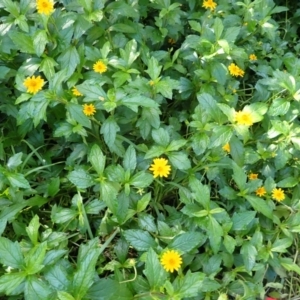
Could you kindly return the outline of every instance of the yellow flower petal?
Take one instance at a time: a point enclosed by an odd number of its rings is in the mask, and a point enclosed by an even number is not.
[[[282,202],[285,198],[285,195],[283,190],[280,188],[276,189],[278,188],[274,188],[272,191],[272,198],[280,202],[281,200]]]
[[[39,76],[36,77],[34,76],[30,77],[27,77],[24,81],[23,83],[26,88],[28,93],[36,94],[37,92],[41,90],[44,84],[44,80]]]
[[[83,113],[87,116],[91,116],[95,114],[96,110],[94,105],[92,104],[84,104],[83,107]]]
[[[150,166],[149,170],[153,172],[154,179],[155,178],[159,176],[162,177],[167,177],[169,174],[172,166],[168,165],[168,160],[167,160],[163,158],[157,158],[153,160],[153,164]]]
[[[52,1],[46,0],[37,0],[36,3],[37,10],[39,14],[43,14],[48,15],[52,13],[54,9],[54,3]]]
[[[174,270],[178,271],[182,263],[182,259],[178,251],[174,250],[167,250],[162,256],[160,261],[164,269],[168,272],[174,273],[173,272]]]
[[[98,60],[93,66],[93,70],[98,73],[103,73],[107,71],[107,66],[102,60]]]

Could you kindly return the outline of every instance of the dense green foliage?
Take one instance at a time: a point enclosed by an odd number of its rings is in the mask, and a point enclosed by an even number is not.
[[[298,42],[300,11],[298,4],[271,0],[217,0],[215,9],[206,8],[203,1],[189,0],[62,0],[54,2],[54,10],[47,14],[37,12],[36,2],[31,0],[0,0],[0,88],[1,94],[0,187],[0,296],[6,299],[46,300],[181,299],[209,300],[244,299],[250,300],[263,299],[268,295],[289,298],[300,293],[298,257],[300,222],[300,119],[300,46]],[[167,249],[175,250],[183,260],[180,268],[170,273],[161,262],[161,258]],[[171,168],[164,177],[155,177],[150,168],[155,158],[164,158]]]

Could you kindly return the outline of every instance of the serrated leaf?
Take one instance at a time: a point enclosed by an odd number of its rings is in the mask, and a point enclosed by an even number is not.
[[[61,65],[61,69],[67,70],[66,71],[66,77],[70,77],[74,72],[77,66],[80,62],[80,58],[76,48],[75,46],[70,46],[68,49],[61,53],[61,54],[58,58],[58,63],[59,61]]]
[[[168,153],[167,155],[170,160],[171,164],[176,168],[180,170],[187,170],[191,168],[191,163],[186,153],[181,151],[177,152]]]
[[[234,212],[232,219],[233,224],[232,226],[232,230],[238,230],[236,231],[242,230],[246,230],[250,223],[254,220],[256,213],[255,211],[248,211],[244,212]]]
[[[25,178],[23,174],[17,173],[12,173],[8,172],[7,171],[6,176],[9,181],[11,185],[11,186],[16,187],[27,189],[30,189],[30,187],[29,183]]]
[[[75,103],[69,102],[68,102],[66,106],[66,108],[68,112],[70,115],[70,117],[83,126],[88,127],[86,128],[91,128],[91,122],[87,116],[83,114],[83,107],[80,105]]]
[[[44,266],[43,263],[45,256],[47,248],[47,242],[42,242],[36,246],[31,249],[26,255],[25,260],[25,269],[27,274],[30,275],[38,273]]]
[[[15,31],[10,31],[9,36],[12,39],[13,43],[17,46],[20,51],[26,53],[35,54],[35,50],[33,45],[33,41],[30,35],[23,33]]]
[[[86,293],[93,283],[95,276],[96,271],[95,269],[98,258],[100,254],[100,248],[98,245],[99,242],[97,237],[96,239],[90,241],[85,245],[81,245],[79,250],[77,270],[74,275],[72,287],[72,292],[77,298],[81,299]]]
[[[256,249],[250,242],[244,242],[241,248],[241,254],[243,258],[245,269],[249,272],[252,270],[255,265],[256,261],[257,250]]]
[[[121,131],[120,130],[120,128],[117,123],[114,117],[112,116],[110,116],[104,121],[101,127],[100,133],[103,134],[104,139],[107,145],[109,146],[114,144],[116,137],[117,132]]]
[[[254,196],[246,195],[245,197],[249,202],[255,210],[261,213],[267,217],[272,220],[273,219],[273,215],[272,208],[268,206],[268,204],[262,199],[258,197]]]
[[[137,203],[137,212],[143,212],[141,211],[145,210],[149,203],[151,199],[151,193],[148,193],[144,195]]]
[[[20,153],[17,153],[10,157],[7,163],[7,167],[12,170],[19,166],[22,162],[22,157],[23,153],[22,152],[18,152]]]
[[[201,282],[202,282],[204,278],[204,274],[203,274],[199,272],[193,273],[189,270],[185,275],[186,276],[177,276],[173,284],[174,288],[174,294],[180,298],[178,299],[183,299],[187,298],[196,297],[199,295],[198,292],[200,290]]]
[[[48,298],[52,291],[49,286],[43,279],[35,277],[36,276],[29,276],[25,283],[25,287],[24,291],[25,299],[32,300],[43,300],[48,299]]]
[[[1,263],[7,266],[11,267],[15,269],[23,269],[24,265],[24,261],[20,246],[17,242],[13,242],[8,239],[4,237],[0,237],[0,259]]]
[[[90,154],[89,152],[88,158],[91,163],[93,167],[96,171],[98,175],[102,175],[103,172],[105,167],[106,160],[106,156],[103,155],[103,153],[100,148],[97,144],[94,144],[91,149]]]
[[[136,249],[139,251],[147,251],[151,248],[155,248],[156,247],[156,243],[150,234],[146,231],[141,230],[137,229],[129,229],[124,232],[125,239]]]
[[[150,186],[153,180],[153,176],[151,174],[144,172],[146,171],[143,171],[136,173],[130,180],[129,184],[138,188],[144,188]]]
[[[136,159],[136,153],[135,149],[131,144],[127,149],[124,156],[123,161],[123,166],[125,170],[134,170],[136,167],[137,162]]]
[[[36,31],[33,37],[33,45],[37,56],[40,57],[43,53],[45,49],[45,47],[48,42],[48,40],[46,30],[40,30]]]
[[[120,102],[131,109],[135,112],[137,112],[139,106],[150,108],[157,108],[158,106],[158,105],[153,99],[143,96],[139,95],[141,96],[125,97],[120,101]]]
[[[154,81],[155,80],[159,77],[162,67],[163,66],[160,66],[157,60],[153,57],[150,57],[152,58],[148,60],[148,68],[145,72],[149,74],[150,78]]]
[[[162,284],[167,278],[168,277],[167,273],[163,268],[159,260],[157,255],[152,248],[150,248],[147,253],[147,257],[145,263],[145,268],[143,272],[148,280],[151,289],[158,291],[159,291]]]
[[[153,129],[152,132],[152,137],[155,142],[159,145],[165,147],[169,144],[170,137],[168,132],[164,129],[162,128],[158,128],[160,129]]]
[[[208,186],[207,185],[203,185],[196,177],[190,177],[189,180],[189,185],[193,192],[193,195],[196,201],[202,205],[205,209],[209,210],[210,206],[210,190]]]
[[[175,238],[168,246],[168,248],[172,248],[181,251],[185,253],[191,251],[194,247],[199,247],[205,242],[206,238],[202,233],[198,232],[186,232],[184,233],[179,235],[175,237]]]
[[[221,243],[221,239],[223,235],[223,230],[221,226],[216,220],[215,218],[209,215],[207,227],[207,231],[209,238],[211,247],[215,255],[219,251]]]
[[[33,244],[34,245],[36,245],[38,241],[38,231],[40,226],[39,217],[38,215],[35,215],[32,219],[29,224],[26,228],[26,233],[27,231],[28,236]]]
[[[93,179],[87,172],[82,169],[78,169],[80,170],[76,170],[69,173],[68,178],[77,188],[81,188],[84,189],[94,185],[94,183]]]
[[[58,300],[75,300],[75,298],[73,296],[66,292],[62,291],[57,291],[57,294]]]
[[[21,284],[25,281],[26,277],[26,274],[22,272],[19,272],[15,273],[7,273],[0,277],[0,291],[1,295],[3,293],[6,295],[10,295],[14,290],[18,288],[20,284]]]

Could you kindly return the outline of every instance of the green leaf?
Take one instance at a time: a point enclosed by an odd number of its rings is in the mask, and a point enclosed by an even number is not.
[[[53,222],[59,224],[68,222],[78,216],[78,211],[73,210],[75,209],[65,208],[53,206],[51,217]]]
[[[47,248],[47,242],[42,242],[44,243],[39,244],[31,249],[26,255],[25,260],[25,266],[26,264],[25,270],[28,275],[30,275],[38,273],[44,267],[43,263],[45,256]]]
[[[211,143],[210,141],[209,149],[217,148],[218,147],[223,146],[228,142],[229,142],[232,136],[233,132],[231,127],[229,126],[215,126],[213,130],[213,134],[211,138]]]
[[[234,43],[241,29],[241,27],[228,27],[225,31],[225,33],[223,37],[223,39],[227,41],[227,42],[231,44]]]
[[[78,259],[77,270],[74,275],[72,286],[72,291],[75,296],[79,299],[83,298],[88,290],[91,286],[93,284],[96,272],[95,268],[97,263],[98,258],[100,254],[100,251],[98,238],[94,238],[96,239],[91,240],[85,245],[82,244],[79,249]]]
[[[102,175],[105,167],[106,160],[106,156],[103,155],[103,153],[100,148],[97,144],[94,144],[92,147],[90,152],[88,156],[88,159],[91,163],[93,167],[96,171],[99,176]]]
[[[18,152],[20,153],[17,153],[10,157],[7,163],[7,165],[8,169],[12,170],[19,166],[20,164],[21,166],[22,161],[22,157],[23,153],[22,152]]]
[[[91,128],[91,122],[88,117],[84,115],[82,105],[76,104],[77,103],[68,102],[66,106],[66,108],[68,112],[70,115],[70,117],[83,126],[88,127],[86,128]]]
[[[218,41],[220,38],[222,34],[224,27],[222,22],[220,18],[216,18],[214,24],[213,28],[215,36],[216,41]]]
[[[268,204],[262,199],[258,197],[254,196],[246,195],[245,197],[249,202],[255,210],[261,213],[267,217],[272,220],[273,219],[273,215],[272,208],[268,206]]]
[[[253,268],[255,266],[256,260],[257,251],[255,247],[249,242],[244,242],[242,245],[241,250],[241,254],[243,259],[244,265],[247,271],[250,272]]]
[[[209,238],[211,247],[215,255],[219,251],[221,243],[221,239],[223,235],[223,230],[221,226],[216,220],[215,218],[210,215],[209,216],[207,226],[207,231]]]
[[[255,211],[246,211],[244,212],[234,212],[233,215],[232,220],[233,224],[232,226],[232,230],[240,231],[241,230],[247,230],[248,227],[250,223],[254,220],[256,213]]]
[[[141,211],[145,210],[149,203],[151,199],[151,193],[148,193],[144,195],[137,203],[137,207],[136,211],[139,212],[143,212]]]
[[[49,295],[50,295],[52,291],[49,286],[43,279],[35,277],[36,276],[31,276],[29,277],[28,277],[25,283],[25,288],[24,292],[26,300],[42,300],[49,299]]]
[[[33,38],[33,45],[37,56],[40,57],[43,53],[45,49],[45,47],[48,42],[47,34],[45,30],[39,30],[35,32]]]
[[[111,300],[115,299],[122,300],[132,300],[133,296],[131,292],[126,286],[126,284],[120,283],[115,280],[114,280],[107,278],[102,278],[93,285],[89,290],[86,298],[92,300]]]
[[[171,164],[176,168],[180,170],[187,170],[191,168],[191,164],[189,159],[186,153],[181,151],[180,152],[176,152],[168,153],[167,155],[170,160]]]
[[[20,51],[26,53],[35,54],[35,49],[33,45],[33,41],[31,36],[27,34],[15,31],[10,31],[9,36],[12,40],[19,50]]]
[[[277,239],[272,245],[271,251],[274,252],[284,253],[287,252],[288,248],[292,245],[293,241],[291,238],[284,238],[282,239]]]
[[[232,165],[233,171],[233,173],[232,177],[235,182],[237,185],[240,191],[243,191],[245,189],[247,180],[247,175],[246,175],[244,170],[235,163],[233,161]]]
[[[204,274],[199,272],[193,273],[189,270],[188,271],[185,275],[186,276],[177,276],[173,284],[174,288],[174,294],[179,297],[177,298],[179,299],[183,299],[192,297],[196,297],[200,294],[197,293],[200,291],[201,282],[202,282],[204,278]]]
[[[120,48],[120,54],[122,58],[126,63],[127,67],[130,67],[139,55],[139,52],[137,52],[137,43],[135,40],[131,40],[126,44],[125,49]]]
[[[197,94],[197,98],[200,105],[202,107],[206,114],[208,114],[213,120],[218,122],[219,124],[221,121],[222,117],[222,113],[219,107],[218,106],[216,101],[210,94],[206,93],[201,93],[203,94]]]
[[[150,186],[153,180],[153,176],[150,174],[145,172],[145,171],[141,171],[137,173],[130,179],[130,185],[134,186],[138,188],[144,188]]]
[[[28,182],[25,178],[23,174],[17,173],[12,173],[8,172],[7,171],[6,176],[9,181],[11,185],[11,186],[16,187],[27,189],[30,189],[30,186]]]
[[[150,78],[154,81],[155,80],[159,77],[162,67],[163,66],[160,66],[157,60],[153,57],[150,57],[152,58],[148,60],[148,68],[145,72],[149,74]]]
[[[204,278],[202,282],[200,282],[199,290],[201,290],[203,292],[211,292],[219,290],[221,288],[221,284],[217,281],[207,277],[205,278]]]
[[[136,157],[136,153],[135,149],[131,144],[127,149],[124,156],[123,161],[123,166],[125,170],[131,170],[133,171],[136,167],[137,162]]]
[[[152,137],[155,142],[159,145],[165,147],[169,144],[170,138],[169,134],[165,129],[161,128],[157,129],[153,129],[152,132]]]
[[[163,282],[166,280],[168,276],[166,272],[163,268],[157,256],[157,255],[152,248],[150,248],[147,253],[147,255],[145,263],[145,268],[143,272],[148,280],[151,290],[158,291],[160,291],[160,288]]]
[[[191,251],[194,247],[199,247],[205,242],[206,238],[202,233],[198,232],[186,232],[184,233],[179,235],[175,237],[175,238],[168,246],[168,248],[176,249],[177,250],[185,253]]]
[[[224,240],[223,242],[225,247],[227,251],[231,254],[234,252],[235,247],[237,243],[236,240],[232,237],[228,235],[225,235]]]
[[[68,178],[77,188],[81,188],[84,189],[89,187],[95,184],[92,177],[84,170],[82,169],[78,169],[80,170],[76,170],[69,173]]]
[[[23,269],[24,265],[24,261],[20,246],[17,242],[13,242],[8,239],[4,237],[0,237],[0,259],[1,263],[7,266],[11,267],[15,269]]]
[[[85,80],[82,84],[78,85],[76,85],[76,88],[86,97],[90,100],[97,100],[97,101],[106,99],[107,97],[106,93],[104,91],[101,86],[103,85],[100,78],[100,84],[98,81],[96,82],[93,80]]]
[[[55,178],[51,178],[48,185],[47,190],[48,195],[51,197],[55,196],[60,190],[60,178],[58,177],[53,177]]]
[[[16,273],[8,273],[0,277],[0,293],[5,293],[5,295],[9,295],[15,290],[23,283],[26,278],[26,274],[23,272],[20,272]]]
[[[300,274],[300,268],[296,263],[295,264],[291,258],[284,257],[280,257],[280,263],[286,270],[296,272],[299,276]]]
[[[150,98],[143,96],[139,95],[141,96],[124,97],[121,101],[120,99],[120,103],[128,107],[135,112],[137,112],[139,106],[150,108],[158,108],[158,104],[153,100]]]
[[[176,151],[182,147],[187,143],[187,141],[183,139],[179,139],[181,140],[172,140],[170,144],[167,146],[166,151],[167,152],[172,151]]]
[[[26,233],[27,231],[28,236],[33,244],[34,245],[36,245],[38,241],[38,231],[40,226],[39,217],[38,215],[35,215],[32,219],[29,224],[26,228]]]
[[[55,60],[51,57],[46,56],[41,62],[39,70],[44,73],[45,77],[49,80],[50,80],[54,77],[55,73],[55,71],[54,67],[58,65]]]
[[[158,157],[165,153],[165,147],[161,146],[156,146],[156,145],[152,147],[146,152],[146,153],[144,158],[147,159],[155,157]]]
[[[104,121],[101,127],[100,133],[103,134],[104,139],[107,145],[110,146],[114,144],[116,137],[117,132],[120,131],[120,128],[117,123],[114,117],[112,116],[110,116]]]
[[[196,177],[190,177],[189,180],[189,185],[193,192],[193,195],[196,201],[202,205],[205,209],[209,210],[210,206],[210,190],[208,186],[207,185],[203,185]]]
[[[76,300],[73,296],[66,292],[62,291],[57,291],[57,294],[58,300]]]
[[[154,248],[156,247],[156,243],[150,234],[146,231],[141,230],[137,229],[129,229],[124,232],[125,239],[136,249],[139,251],[148,251],[151,247]]]
[[[59,261],[52,265],[53,266],[48,267],[44,274],[45,278],[50,286],[56,290],[67,290],[69,289],[71,284],[70,279],[70,274],[67,273],[68,264],[66,264],[66,261],[60,260]]]
[[[299,180],[297,178],[290,176],[282,180],[277,183],[277,186],[283,188],[287,188],[296,186],[299,182]]]
[[[273,116],[277,116],[281,115],[284,116],[288,111],[290,107],[290,102],[283,98],[278,98],[274,99],[268,111],[268,115]]]
[[[73,74],[77,66],[80,62],[80,58],[76,48],[75,46],[70,46],[66,51],[62,52],[58,59],[57,59],[61,66],[61,70],[62,69],[66,70],[66,76],[69,77]]]

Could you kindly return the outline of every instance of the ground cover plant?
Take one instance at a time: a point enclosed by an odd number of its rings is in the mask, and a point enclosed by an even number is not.
[[[1,93],[0,190],[0,299],[100,300],[201,299],[296,299],[300,294],[299,264],[300,198],[299,170],[300,144],[300,66],[298,41],[300,10],[296,1],[248,0],[173,0],[63,0],[59,1],[39,0],[0,0],[0,89]]]

